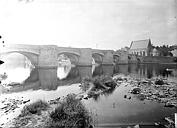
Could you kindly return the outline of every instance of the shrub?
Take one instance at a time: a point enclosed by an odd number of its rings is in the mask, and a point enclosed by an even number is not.
[[[105,75],[100,75],[102,76],[95,77],[93,81],[94,84],[96,89],[106,89],[115,88],[117,84],[116,83],[112,78],[112,77]],[[111,88],[108,88],[109,87]]]
[[[81,101],[75,98],[77,96],[73,94],[69,94],[71,95],[67,95],[67,96],[61,104],[61,105],[56,108],[55,110],[50,113],[50,117],[52,121],[50,121],[48,127],[61,127],[68,128],[73,127],[75,128],[88,127],[91,122],[91,118],[88,111],[87,111],[85,107],[81,102]]]
[[[37,115],[41,114],[42,109],[43,110],[45,110],[49,107],[48,103],[45,102],[41,100],[39,100],[31,104],[24,106],[24,108],[22,110],[20,115],[18,115],[22,117],[25,116],[32,114],[39,114]]]

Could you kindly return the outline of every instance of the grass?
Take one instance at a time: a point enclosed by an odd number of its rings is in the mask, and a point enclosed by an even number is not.
[[[25,106],[23,108],[21,111],[20,115],[15,119],[13,123],[14,127],[11,128],[26,128],[28,124],[29,126],[30,122],[30,121],[35,120],[34,117],[35,115],[40,116],[41,116],[41,111],[43,111],[47,110],[48,106],[49,107],[48,103],[44,102],[46,101],[39,100],[35,102]],[[30,125],[34,125],[36,124],[32,124]]]
[[[72,94],[69,94],[59,106],[53,111],[50,114],[51,121],[48,122],[47,124],[48,124],[47,128],[84,128],[89,127],[89,126],[91,122],[91,117],[89,113],[85,107],[80,100],[76,99],[76,95]]]
[[[49,104],[41,100],[39,100],[31,104],[24,106],[24,108],[22,110],[20,115],[16,118],[14,124],[13,122],[14,128],[22,127],[23,128],[30,127],[34,127],[53,128],[88,128],[90,125],[92,121],[90,114],[80,100],[79,100],[75,98],[77,96],[74,94],[70,94],[66,96],[63,101],[59,103],[57,107],[52,111],[49,110]],[[46,112],[42,113],[40,112],[44,111]]]
[[[44,102],[46,101],[39,100],[31,104],[24,106],[24,108],[22,110],[20,115],[18,116],[23,117],[28,115],[35,114],[40,115],[42,113],[40,112],[45,110],[49,107],[48,103]]]

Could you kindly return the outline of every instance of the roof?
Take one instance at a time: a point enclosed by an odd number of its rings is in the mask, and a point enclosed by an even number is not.
[[[148,48],[149,43],[151,42],[150,39],[145,39],[147,40],[143,40],[133,41],[131,42],[130,49],[141,49]]]

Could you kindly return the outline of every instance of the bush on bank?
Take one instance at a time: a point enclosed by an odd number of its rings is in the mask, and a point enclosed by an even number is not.
[[[98,76],[93,78],[84,78],[82,81],[83,85],[82,83],[82,86],[87,86],[85,87],[89,86],[89,83],[93,83],[94,86],[93,86],[92,90],[105,90],[106,88],[106,90],[111,88],[115,88],[117,85],[117,83],[112,79],[113,78],[107,75],[100,75],[102,76]]]
[[[50,128],[88,128],[91,123],[91,117],[89,113],[85,107],[81,102],[81,101],[75,98],[77,96],[73,94],[69,94],[59,106],[53,111],[50,114],[51,122],[50,120],[47,127]]]
[[[44,102],[46,101],[39,100],[31,104],[24,106],[24,108],[22,110],[20,115],[18,115],[22,117],[25,116],[32,114],[36,114],[40,115],[42,113],[40,112],[45,110],[49,107],[48,103]]]
[[[26,124],[27,126],[32,118],[33,120],[33,115],[36,115],[41,116],[41,112],[47,110],[47,109],[49,106],[47,102],[40,100],[39,100],[35,102],[25,106],[23,108],[21,111],[20,115],[16,118],[15,119],[13,123],[14,128],[25,128],[26,126]],[[30,125],[34,125],[36,124],[32,124]]]

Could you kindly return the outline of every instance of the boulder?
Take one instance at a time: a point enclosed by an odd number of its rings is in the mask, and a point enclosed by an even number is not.
[[[139,88],[135,88],[131,90],[131,93],[135,94],[139,94],[141,91],[141,89]]]
[[[21,84],[17,82],[11,82],[13,83],[9,83],[8,86],[17,86]]]
[[[161,79],[156,79],[155,82],[156,85],[163,85],[164,83],[165,82]]]
[[[173,103],[169,102],[166,102],[165,105],[165,107],[174,107]]]
[[[143,94],[139,94],[138,93],[137,98],[142,101],[145,99],[145,95]]]

